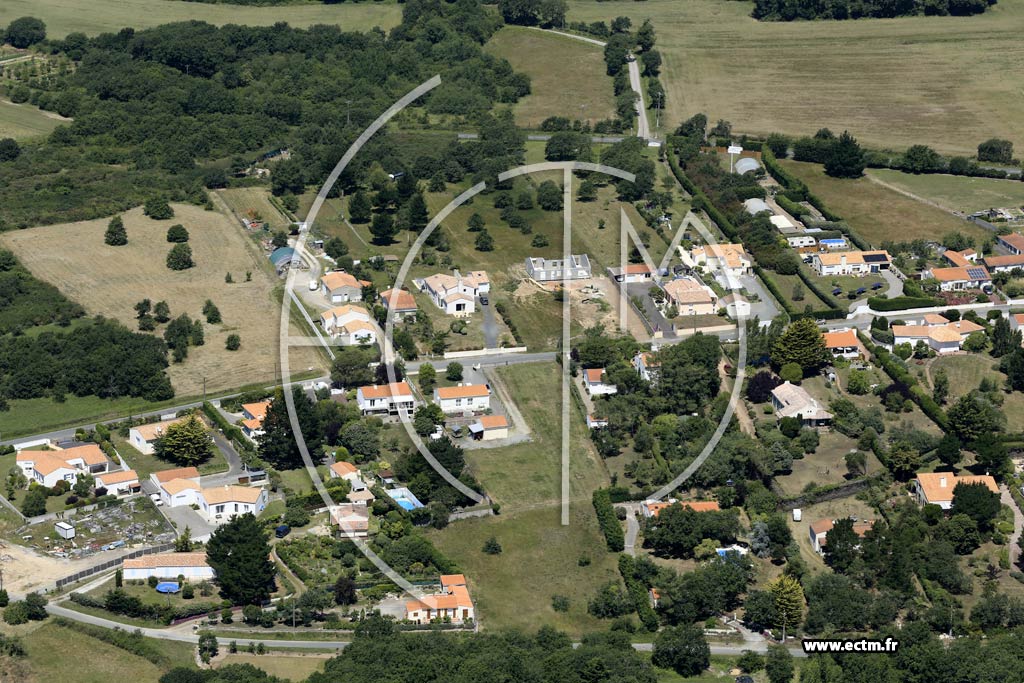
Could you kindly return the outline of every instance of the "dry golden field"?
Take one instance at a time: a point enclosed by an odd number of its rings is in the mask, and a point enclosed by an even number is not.
[[[271,202],[269,198],[270,190],[266,187],[245,187],[219,190],[215,191],[239,217],[246,217],[250,210],[257,212],[268,225],[271,230],[282,230],[288,228],[288,222],[282,214]]]
[[[838,131],[849,129],[857,138],[874,146],[886,145],[902,149],[919,142],[948,153],[973,154],[978,143],[990,137],[1004,137],[1024,149],[1024,118],[1019,116],[1022,94],[1020,74],[1024,65],[1024,47],[1019,32],[1024,23],[1024,0],[1002,0],[982,15],[971,17],[914,17],[880,20],[793,22],[758,22],[749,17],[753,3],[724,0],[648,0],[644,2],[569,0],[568,21],[591,21],[630,16],[635,26],[650,17],[658,33],[657,46],[664,59],[661,78],[667,90],[667,119],[671,126],[697,112],[705,112],[711,120],[728,119],[738,132],[812,134],[824,125]]]
[[[191,347],[186,362],[171,365],[169,372],[178,396],[201,394],[205,377],[207,392],[219,391],[264,381],[269,382],[278,377],[280,303],[274,291],[281,284],[269,269],[269,262],[239,225],[222,213],[194,206],[174,204],[175,218],[158,222],[143,216],[141,206],[123,215],[130,242],[122,247],[106,246],[102,240],[108,219],[49,226],[2,234],[0,238],[36,276],[57,286],[63,293],[82,304],[88,312],[118,319],[132,328],[136,327],[133,305],[141,299],[167,300],[173,317],[183,313],[199,319],[205,299],[211,299],[221,311],[223,324],[205,325],[205,346]],[[164,262],[170,246],[166,241],[166,229],[177,222],[189,229],[195,267],[185,271],[170,271]],[[291,349],[291,369],[294,374],[321,363],[313,349]],[[225,349],[225,339],[231,332],[241,335],[242,349],[231,353]],[[233,274],[234,284],[224,283],[227,271]],[[252,272],[252,281],[245,282],[246,271]]]

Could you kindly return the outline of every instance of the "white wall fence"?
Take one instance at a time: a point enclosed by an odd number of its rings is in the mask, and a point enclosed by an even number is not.
[[[527,351],[527,347],[523,346],[519,347],[503,347],[488,349],[482,349],[462,351],[445,352],[443,356],[444,360],[466,358],[477,358],[496,355],[501,355],[517,353],[523,353]]]

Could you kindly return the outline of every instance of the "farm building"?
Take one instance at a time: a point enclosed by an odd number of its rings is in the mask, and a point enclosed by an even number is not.
[[[592,274],[590,261],[586,253],[578,255],[572,255],[567,259],[547,259],[535,257],[526,258],[526,269],[529,277],[540,282],[585,279],[589,279]]]
[[[291,247],[281,247],[271,252],[268,257],[275,269],[278,275],[280,275],[289,269],[301,263],[301,259],[295,259],[295,249]]]
[[[123,576],[124,580],[146,580],[152,577],[160,579],[175,579],[179,576],[183,576],[188,580],[198,581],[214,579],[215,571],[207,563],[205,550],[201,552],[190,552],[144,555],[140,557],[131,559],[125,559],[122,564]]]

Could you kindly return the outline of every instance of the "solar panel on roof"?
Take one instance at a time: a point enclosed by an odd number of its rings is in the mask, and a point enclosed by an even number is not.
[[[967,271],[968,276],[972,279],[985,279],[985,270],[982,268],[968,268]]]
[[[883,262],[888,260],[884,254],[863,254],[863,259],[865,262],[872,263]]]

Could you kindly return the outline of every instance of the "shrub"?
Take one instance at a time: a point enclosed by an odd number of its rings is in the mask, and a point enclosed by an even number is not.
[[[149,217],[155,220],[163,220],[168,219],[174,216],[174,212],[166,200],[154,198],[147,201],[144,206],[144,214]]]
[[[502,547],[496,538],[492,536],[485,541],[482,549],[484,553],[495,555],[501,554],[502,550]]]
[[[166,241],[170,243],[183,243],[189,241],[189,234],[186,228],[181,224],[175,224],[168,229],[166,236]]]
[[[801,366],[796,363],[787,363],[780,368],[779,377],[784,381],[788,381],[792,383],[797,383],[801,381],[803,377],[803,372]]]
[[[552,598],[552,608],[557,612],[568,612],[570,605],[570,601],[568,597],[561,595],[554,595]]]
[[[184,243],[177,243],[169,252],[166,260],[166,264],[169,269],[177,271],[184,270],[194,267],[194,262],[192,258],[192,251],[189,245]]]
[[[226,340],[226,349],[230,351],[237,351],[240,347],[240,336],[237,334],[230,334]]]

